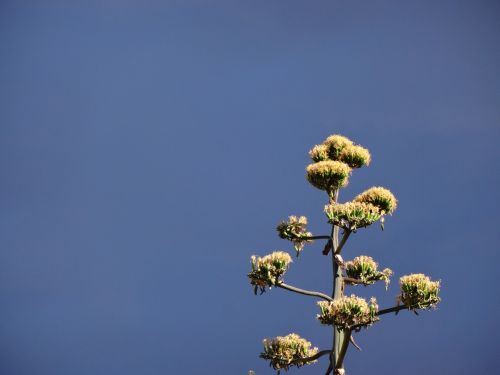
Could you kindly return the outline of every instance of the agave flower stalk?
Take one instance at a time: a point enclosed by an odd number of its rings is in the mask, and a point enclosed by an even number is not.
[[[371,188],[359,194],[350,202],[339,203],[339,190],[346,186],[353,170],[370,164],[371,156],[368,150],[343,136],[335,134],[327,138],[322,144],[314,146],[309,153],[313,163],[306,167],[306,176],[311,185],[327,193],[328,201],[324,209],[328,222],[331,226],[328,235],[314,235],[307,230],[308,219],[304,216],[289,216],[287,220],[280,222],[276,228],[280,238],[290,241],[298,254],[304,250],[304,244],[312,244],[314,240],[322,241],[326,240],[322,254],[330,255],[333,280],[330,294],[302,289],[285,283],[284,276],[292,262],[290,255],[283,251],[277,251],[262,257],[252,256],[251,261],[252,268],[248,276],[256,294],[259,289],[261,293],[273,287],[321,299],[317,304],[320,310],[317,318],[320,324],[332,326],[332,341],[331,348],[320,350],[296,333],[263,340],[264,349],[260,356],[269,362],[270,366],[278,371],[315,363],[322,357],[328,357],[329,361],[326,374],[345,375],[344,360],[350,343],[359,348],[354,341],[353,335],[379,321],[382,315],[398,312],[405,309],[415,312],[435,307],[440,301],[440,281],[434,281],[422,274],[414,274],[402,276],[399,281],[400,292],[395,306],[380,310],[374,297],[368,301],[353,294],[349,296],[343,295],[346,287],[360,285],[369,286],[378,281],[384,281],[387,289],[393,272],[388,267],[379,272],[377,262],[369,256],[362,255],[345,262],[342,257],[342,252],[351,235],[361,229],[380,221],[382,228],[386,214],[391,216],[397,207],[397,200],[389,190],[379,186]]]

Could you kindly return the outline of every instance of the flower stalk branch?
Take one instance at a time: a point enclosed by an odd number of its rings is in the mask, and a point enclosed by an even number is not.
[[[321,298],[325,300],[330,301],[333,299],[327,295],[320,292],[304,290],[287,284],[283,282],[280,283],[276,286],[299,294],[317,297]]]

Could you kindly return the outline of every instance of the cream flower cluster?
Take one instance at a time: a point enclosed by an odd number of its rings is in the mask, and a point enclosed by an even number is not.
[[[292,333],[286,336],[280,336],[273,338],[263,340],[264,351],[261,353],[260,357],[270,361],[270,365],[276,370],[284,369],[285,371],[293,366],[300,367],[306,364],[311,364],[317,361],[304,361],[304,360],[318,353],[318,348],[312,347],[310,342],[302,338],[298,334]]]
[[[252,271],[248,275],[256,293],[259,288],[262,294],[267,287],[276,286],[292,262],[292,258],[288,253],[281,251],[276,251],[271,254],[261,257],[253,255],[251,258]]]
[[[353,201],[356,202],[365,203],[373,205],[379,208],[382,214],[392,214],[397,207],[397,201],[395,197],[390,190],[386,189],[382,187],[372,187],[355,197]]]
[[[343,162],[352,168],[358,168],[369,165],[371,160],[371,156],[368,150],[358,145],[355,145],[352,141],[345,137],[337,134],[330,136],[321,144],[315,146],[309,151],[309,155],[314,162],[330,160]]]
[[[381,214],[379,208],[371,204],[358,202],[348,202],[346,203],[335,203],[326,205],[324,211],[328,218],[330,223],[339,226],[344,229],[354,231],[359,228],[363,228],[372,224],[381,218]]]
[[[376,314],[378,310],[378,306],[375,298],[372,297],[369,303],[364,299],[354,295],[346,296],[330,301],[321,301],[317,303],[320,308],[320,314],[317,315],[317,319],[323,324],[330,325],[334,325],[339,329],[345,329],[355,325],[369,325],[378,320]]]
[[[312,236],[312,233],[307,231],[307,218],[304,216],[296,217],[298,216],[289,216],[288,221],[283,221],[277,225],[277,230],[280,238],[292,241],[298,256],[300,251],[303,249],[305,243],[311,243],[314,241],[305,239]]]
[[[309,155],[314,162],[324,161],[329,159],[329,148],[328,146],[324,144],[314,146],[309,152]]]
[[[427,309],[434,306],[440,302],[439,294],[440,286],[440,281],[433,281],[427,276],[423,274],[411,274],[400,277],[400,285],[401,293],[398,299],[410,309]]]
[[[387,289],[390,282],[390,276],[394,273],[388,267],[382,271],[378,271],[378,264],[374,261],[372,257],[366,256],[358,256],[352,260],[345,263],[346,275],[351,278],[361,281],[364,285],[373,284],[377,281],[382,280],[384,281]]]
[[[355,144],[347,138],[337,134],[330,136],[321,144],[315,146],[309,151],[309,155],[314,163],[309,165],[306,169],[308,181],[318,189],[325,190],[330,193],[339,188],[347,185],[349,176],[352,168],[358,168],[370,164],[371,158],[369,151],[361,146]]]
[[[306,169],[308,181],[314,186],[320,190],[331,191],[347,185],[351,169],[347,164],[339,161],[326,160],[324,161],[320,161],[316,163],[308,165]]]

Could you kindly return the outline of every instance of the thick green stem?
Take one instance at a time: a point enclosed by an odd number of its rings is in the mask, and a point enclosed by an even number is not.
[[[335,282],[334,289],[333,298],[336,299],[342,298],[343,294],[343,281],[342,270],[339,266],[335,260],[335,256],[332,251],[332,261],[334,264],[334,274]],[[334,368],[336,368],[336,362],[338,361],[344,339],[344,331],[337,329],[334,325],[334,345],[333,349],[335,362],[334,363]],[[338,226],[337,229],[337,236],[338,234]],[[338,237],[337,240],[338,243]]]
[[[343,331],[344,336],[341,349],[338,356],[335,369],[342,369],[343,367],[343,363],[347,350],[351,336],[351,330],[349,329],[345,329],[347,330]]]
[[[336,262],[335,256],[339,247],[339,227],[335,225],[332,225],[331,238],[333,247],[332,254],[333,289],[332,294],[332,298],[335,299],[341,298],[343,294],[343,289],[342,270]],[[339,357],[344,337],[343,331],[339,330],[333,325],[333,335],[332,352],[330,356],[330,366],[332,369],[336,368],[336,363]],[[330,195],[331,203],[334,203],[338,201],[339,190],[336,190],[334,194]]]

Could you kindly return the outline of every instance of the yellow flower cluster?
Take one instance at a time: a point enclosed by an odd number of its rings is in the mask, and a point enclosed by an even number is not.
[[[320,161],[316,163],[308,165],[306,169],[308,181],[317,188],[329,192],[344,186],[348,184],[348,179],[351,169],[348,165],[339,161],[325,160],[327,161]]]
[[[315,145],[309,152],[309,155],[314,162],[324,161],[329,159],[328,148],[325,144]]]
[[[248,275],[253,286],[256,295],[259,288],[262,294],[266,287],[271,287],[277,285],[284,274],[287,270],[292,260],[291,256],[287,253],[282,251],[277,251],[263,257],[258,257],[254,255],[251,258],[252,271]]]
[[[349,202],[345,203],[333,203],[325,206],[324,211],[328,218],[330,223],[341,227],[344,229],[354,231],[359,228],[362,228],[370,225],[380,219],[382,216],[379,209],[375,206],[367,203],[355,202]]]
[[[352,141],[345,137],[337,134],[330,136],[321,144],[315,146],[310,150],[309,155],[314,162],[326,161],[327,160],[340,161],[352,168],[359,168],[369,164],[371,160],[371,156],[368,150],[358,145],[355,145]]]
[[[378,320],[376,314],[378,310],[378,306],[375,298],[372,297],[369,303],[364,299],[353,295],[349,296],[345,296],[331,301],[321,301],[317,303],[320,308],[320,314],[317,315],[317,319],[323,324],[330,325],[335,325],[337,328],[342,330],[350,327],[354,325],[370,325]]]
[[[291,366],[301,367],[302,365],[315,363],[317,361],[306,361],[304,360],[318,353],[318,348],[312,347],[310,342],[300,337],[299,335],[293,333],[286,336],[280,336],[270,339],[264,339],[263,342],[264,350],[260,355],[261,358],[270,361],[270,365],[276,370],[284,369],[286,372]]]
[[[298,217],[293,215],[288,217],[288,221],[283,221],[277,225],[277,230],[280,238],[292,241],[298,256],[300,251],[303,249],[305,243],[310,243],[314,241],[305,239],[312,236],[312,233],[307,231],[307,218],[303,216]]]
[[[340,153],[339,160],[347,164],[352,168],[359,168],[366,165],[367,167],[371,161],[371,156],[368,150],[360,146],[356,145],[352,145],[344,148],[342,152]]]
[[[347,185],[349,176],[351,172],[351,168],[359,168],[365,165],[369,165],[371,158],[369,151],[361,146],[354,144],[349,138],[336,134],[330,136],[321,144],[315,146],[309,151],[309,155],[314,163],[307,167],[307,179],[311,184],[319,189],[324,190],[330,193],[337,189]]]
[[[387,289],[390,282],[390,276],[394,273],[388,267],[382,271],[378,271],[378,264],[374,261],[372,257],[366,256],[358,256],[351,261],[345,262],[346,274],[349,278],[352,278],[358,280],[365,285],[372,284],[379,280],[384,280]]]
[[[423,309],[430,308],[440,302],[439,294],[440,286],[440,281],[433,281],[427,276],[423,274],[411,274],[400,277],[400,285],[401,293],[398,299],[410,309]]]
[[[352,141],[346,137],[341,135],[335,134],[330,136],[325,140],[323,144],[327,146],[328,148],[329,157],[333,160],[337,160],[342,152],[345,148],[353,145]]]
[[[397,201],[395,197],[390,190],[386,189],[382,187],[372,187],[355,197],[353,201],[358,202],[371,204],[379,208],[382,214],[392,214],[397,207]]]

